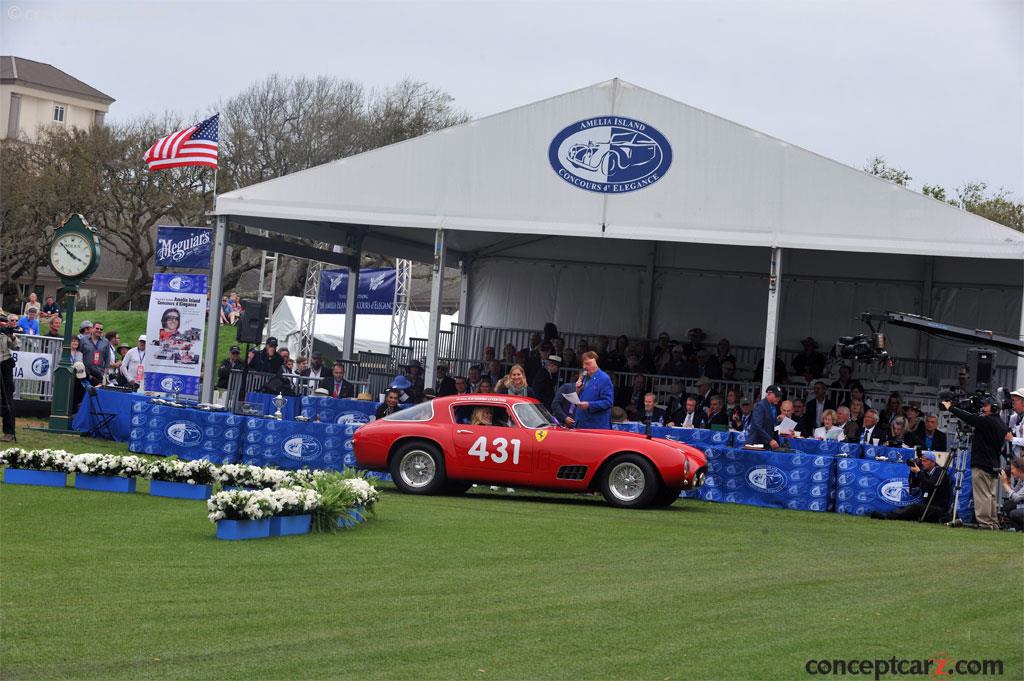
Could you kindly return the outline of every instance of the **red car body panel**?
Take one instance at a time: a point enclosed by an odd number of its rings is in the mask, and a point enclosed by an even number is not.
[[[443,454],[446,475],[449,479],[560,491],[584,491],[596,488],[596,477],[605,461],[618,454],[630,451],[644,456],[655,466],[666,488],[690,489],[701,483],[707,459],[701,450],[678,442],[611,430],[569,430],[556,426],[534,429],[522,425],[513,407],[520,402],[537,403],[536,399],[490,394],[438,398],[433,400],[433,416],[425,421],[378,420],[360,427],[354,434],[352,447],[359,467],[387,472],[390,456],[401,442],[411,439],[433,442]],[[469,425],[455,422],[455,408],[474,405],[505,406],[512,417],[508,426]]]

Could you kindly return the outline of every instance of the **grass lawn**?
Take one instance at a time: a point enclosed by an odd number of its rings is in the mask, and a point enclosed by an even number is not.
[[[1024,571],[1024,536],[987,532],[681,500],[668,510],[636,512],[612,509],[595,497],[562,498],[532,493],[425,498],[385,493],[376,520],[343,533],[242,542],[217,542],[201,502],[150,498],[141,483],[136,495],[0,485],[0,674],[3,678],[358,679],[802,679],[807,659],[933,657],[1002,659],[1005,679],[1023,679],[1024,612],[1019,581]],[[77,451],[123,450],[85,438],[63,438],[51,445]],[[34,435],[23,432],[18,445],[35,446]]]

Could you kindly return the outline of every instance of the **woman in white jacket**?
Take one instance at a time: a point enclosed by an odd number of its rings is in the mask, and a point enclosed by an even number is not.
[[[836,413],[834,409],[827,409],[822,414],[822,426],[815,429],[813,437],[820,440],[836,440],[841,441],[845,439],[845,433],[843,428],[835,425]]]

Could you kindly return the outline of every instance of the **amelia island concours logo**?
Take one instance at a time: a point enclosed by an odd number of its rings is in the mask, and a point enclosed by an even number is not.
[[[666,138],[657,130],[645,122],[630,118],[608,115],[582,120],[567,126],[554,137],[549,146],[549,163],[561,179],[579,188],[599,193],[621,193],[634,191],[651,185],[663,177],[672,162],[672,149]]]

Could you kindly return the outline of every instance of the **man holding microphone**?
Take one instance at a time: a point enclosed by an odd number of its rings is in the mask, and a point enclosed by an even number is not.
[[[587,351],[582,357],[584,369],[576,383],[576,389],[580,402],[577,406],[574,416],[576,429],[611,429],[611,409],[614,404],[614,391],[610,377],[598,367],[597,360],[598,354],[593,351]]]

